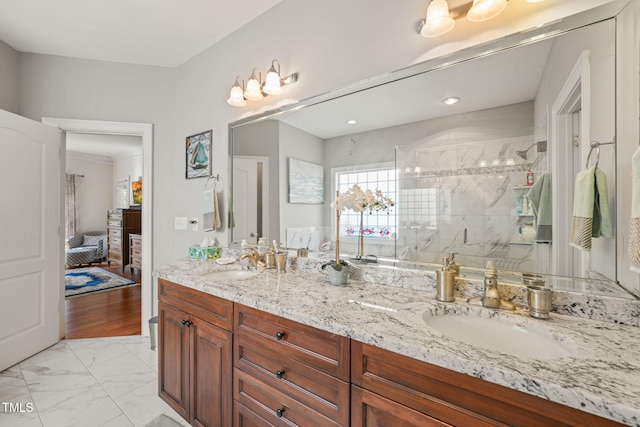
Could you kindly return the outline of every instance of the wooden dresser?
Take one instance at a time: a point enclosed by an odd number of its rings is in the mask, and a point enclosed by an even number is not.
[[[129,234],[129,265],[132,270],[134,269],[141,270],[142,256],[142,238],[141,234]]]
[[[121,265],[123,272],[130,259],[129,248],[130,248],[129,239],[130,234],[139,234],[141,231],[141,210],[129,209],[113,209],[108,211],[108,217],[107,221],[108,229],[108,266],[112,263]]]

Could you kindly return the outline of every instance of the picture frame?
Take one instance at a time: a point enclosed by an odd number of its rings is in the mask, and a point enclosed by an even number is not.
[[[211,154],[212,142],[212,130],[203,132],[186,137],[185,158],[185,178],[188,179],[211,177],[212,173],[212,158]]]
[[[288,158],[288,165],[289,197],[289,203],[294,204],[324,204],[324,166],[292,158]]]
[[[124,209],[129,208],[129,180],[130,180],[129,176],[124,176],[116,178],[115,187],[115,207],[120,209]]]
[[[138,206],[142,204],[142,182],[143,181],[139,180],[137,181],[133,181],[131,182],[132,206]]]

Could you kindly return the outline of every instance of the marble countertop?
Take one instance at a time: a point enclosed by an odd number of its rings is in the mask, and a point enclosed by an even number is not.
[[[239,265],[220,266],[215,263],[185,259],[154,271],[155,276],[229,300],[433,364],[534,395],[629,425],[640,426],[640,328],[555,314],[549,320],[535,320],[520,309],[509,313],[469,305],[461,298],[452,303],[437,302],[432,292],[393,287],[351,279],[346,287],[331,286],[323,272],[291,271],[279,274],[272,270],[264,270],[250,278],[229,281],[217,280],[211,270],[238,269]],[[470,345],[445,336],[426,325],[422,317],[426,313],[461,313],[481,317],[501,317],[514,319],[531,329],[545,331],[572,350],[571,356],[548,360],[515,356]]]

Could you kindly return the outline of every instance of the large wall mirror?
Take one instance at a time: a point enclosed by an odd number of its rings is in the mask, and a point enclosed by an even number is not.
[[[489,259],[501,270],[518,275],[523,272],[595,280],[627,297],[639,294],[637,282],[618,287],[620,263],[617,254],[622,231],[617,222],[619,190],[616,182],[620,172],[616,157],[616,43],[616,18],[596,9],[526,34],[520,34],[450,57],[424,63],[345,91],[313,99],[229,125],[234,225],[231,229],[230,242],[245,240],[255,243],[258,237],[280,241],[288,247],[320,250],[334,244],[334,212],[329,206],[337,190],[343,191],[356,183],[364,188],[379,189],[395,201],[392,210],[364,216],[365,254],[433,270],[449,253],[456,253],[458,263],[471,274],[482,269]],[[590,240],[591,250],[582,250],[572,245],[571,234],[574,194],[579,191],[575,175],[597,163],[606,178],[607,199],[601,202],[603,230],[608,224],[612,233]],[[341,221],[341,249],[347,254],[357,252],[360,215],[353,213]],[[592,140],[600,142],[599,150],[591,150]],[[445,100],[456,97],[459,102],[449,105]]]

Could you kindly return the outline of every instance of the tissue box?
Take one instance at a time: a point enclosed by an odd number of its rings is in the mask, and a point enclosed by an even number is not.
[[[220,249],[216,247],[209,247],[191,246],[189,249],[189,254],[192,259],[199,259],[201,260],[214,259],[218,257],[220,253]]]

